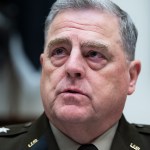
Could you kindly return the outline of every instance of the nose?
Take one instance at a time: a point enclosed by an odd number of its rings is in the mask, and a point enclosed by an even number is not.
[[[67,61],[66,60],[65,68],[66,74],[71,78],[76,78],[80,79],[84,77],[85,75],[85,64],[84,59],[81,53],[76,51],[73,52],[73,49],[72,51]]]

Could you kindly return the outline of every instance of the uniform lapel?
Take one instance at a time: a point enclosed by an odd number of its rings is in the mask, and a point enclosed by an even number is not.
[[[20,150],[59,150],[58,146],[55,139],[50,127],[49,122],[45,114],[43,114],[38,120],[33,123],[28,132],[26,135],[25,140],[21,142],[23,143],[21,144],[19,145],[21,145]]]
[[[58,146],[55,139],[49,124],[49,122],[45,114],[43,114],[37,121],[33,123],[33,124],[28,131],[28,132],[26,135],[26,136],[20,145],[21,145],[19,150],[59,150]],[[145,150],[146,148],[144,147],[142,139],[138,133],[134,126],[128,123],[123,116],[122,117],[119,123],[114,139],[112,145],[111,150],[139,150],[140,147],[140,150]]]
[[[123,115],[119,123],[118,128],[115,135],[112,145],[111,150],[145,150],[145,149],[142,139],[133,125],[129,124],[125,119]]]

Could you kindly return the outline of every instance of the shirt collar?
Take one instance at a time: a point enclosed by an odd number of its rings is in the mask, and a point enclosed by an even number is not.
[[[77,150],[80,145],[80,144],[77,143],[65,135],[59,130],[51,124],[50,123],[52,130],[52,131],[54,135],[60,150]],[[116,132],[116,128],[117,130],[118,123],[115,124],[115,125],[102,135],[100,136],[91,143],[93,144],[100,150],[110,150],[113,139]]]

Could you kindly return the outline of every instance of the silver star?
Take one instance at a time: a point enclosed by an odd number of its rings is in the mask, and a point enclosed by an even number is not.
[[[3,127],[1,128],[0,129],[0,133],[5,132],[3,133],[7,133],[7,131],[11,130],[8,128]]]

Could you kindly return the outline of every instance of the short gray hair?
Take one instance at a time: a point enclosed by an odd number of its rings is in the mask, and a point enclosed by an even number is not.
[[[127,54],[128,60],[132,61],[133,59],[134,61],[136,45],[138,33],[136,28],[132,20],[128,14],[118,6],[116,4],[109,0],[57,0],[53,5],[49,14],[46,20],[45,25],[45,38],[47,35],[47,33],[50,25],[55,17],[59,12],[68,8],[75,9],[81,9],[96,8],[103,12],[107,12],[117,17],[119,22],[119,25],[120,29],[119,29],[121,37],[123,48],[126,54]]]

